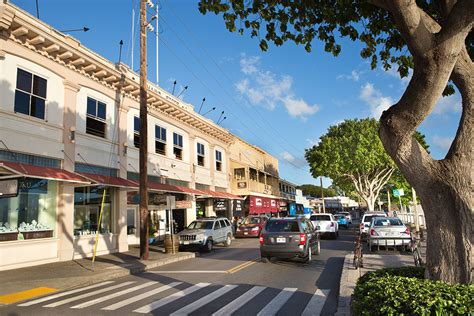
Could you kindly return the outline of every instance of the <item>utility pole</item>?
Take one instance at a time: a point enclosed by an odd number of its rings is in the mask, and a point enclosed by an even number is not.
[[[140,173],[139,177],[140,205],[140,258],[143,260],[147,260],[149,256],[148,233],[148,191],[147,168],[147,95],[147,71],[146,67],[147,63],[146,46],[147,19],[146,10],[146,0],[140,0],[140,137],[139,160],[139,165]]]
[[[320,178],[321,195],[323,209],[323,213],[326,213],[324,198],[323,184],[322,179],[322,175]]]

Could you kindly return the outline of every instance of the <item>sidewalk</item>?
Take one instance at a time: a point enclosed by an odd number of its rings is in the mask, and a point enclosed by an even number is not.
[[[351,315],[350,305],[351,303],[351,297],[355,288],[358,278],[368,272],[386,268],[408,266],[414,266],[413,256],[410,254],[389,254],[363,253],[363,261],[364,267],[356,270],[353,266],[354,253],[346,254],[341,276],[340,285],[338,305],[337,311],[335,315],[342,316],[346,316]],[[419,248],[424,262],[426,262],[426,242],[422,241]]]
[[[1,282],[0,291],[0,306],[10,299],[6,295],[39,288],[44,288],[59,291],[74,287],[86,285],[141,272],[171,263],[193,258],[197,255],[191,252],[180,252],[176,254],[164,254],[164,248],[156,246],[150,246],[150,251],[149,260],[139,260],[139,247],[135,246],[130,246],[129,251],[124,253],[117,253],[96,257],[96,262],[92,265],[91,258],[47,264],[43,265],[12,270],[0,271],[0,278]],[[41,289],[34,292],[41,292]]]

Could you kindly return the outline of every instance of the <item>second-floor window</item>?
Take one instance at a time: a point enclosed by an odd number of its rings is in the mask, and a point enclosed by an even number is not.
[[[134,146],[138,148],[140,147],[140,118],[138,117],[134,117],[134,137],[133,142],[134,140]]]
[[[245,174],[245,169],[243,168],[235,168],[234,171],[234,178],[237,180],[244,180],[246,179]]]
[[[86,128],[86,133],[89,134],[100,137],[105,138],[106,134],[106,104],[89,97],[87,99],[87,105]]]
[[[218,171],[222,171],[222,152],[217,150],[215,151],[216,159],[216,170]]]
[[[14,110],[16,112],[21,113],[38,118],[43,119],[45,118],[45,112],[47,80],[21,69],[17,69],[17,81],[15,93]]]
[[[199,166],[203,166],[205,165],[204,160],[205,162],[205,151],[204,144],[198,143],[197,144],[197,162]]]
[[[161,127],[157,125],[155,125],[155,152],[162,155],[166,155],[166,129]]]
[[[183,148],[183,136],[176,133],[173,133],[173,152],[176,159],[181,160],[183,159],[183,154],[182,156]]]

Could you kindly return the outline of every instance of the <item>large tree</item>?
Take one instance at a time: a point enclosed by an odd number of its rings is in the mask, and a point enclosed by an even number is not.
[[[339,124],[329,127],[328,132],[320,138],[319,143],[306,151],[305,157],[309,164],[311,172],[314,177],[323,176],[330,177],[338,187],[348,187],[348,181],[363,200],[367,201],[368,211],[374,211],[376,201],[380,192],[391,177],[396,168],[393,161],[384,149],[377,132],[379,124],[375,119],[355,119],[345,121]]]
[[[471,58],[474,48],[474,37],[472,33],[474,22],[474,9],[473,0],[342,0],[335,1],[315,0],[310,1],[270,0],[266,1],[222,0],[201,0],[199,6],[201,12],[223,13],[226,27],[231,31],[237,31],[242,34],[249,28],[252,37],[259,37],[261,50],[267,50],[269,41],[279,46],[288,40],[303,45],[309,53],[313,39],[322,41],[327,52],[338,55],[341,49],[337,41],[343,36],[365,44],[360,56],[370,59],[373,69],[380,61],[386,69],[397,63],[399,73],[406,77],[413,68],[413,76],[399,101],[382,114],[379,132],[383,145],[405,177],[415,188],[421,199],[429,232],[427,242],[427,277],[452,282],[468,283],[473,281],[473,192],[474,174],[472,165],[473,157],[473,135],[474,65]],[[448,153],[444,159],[436,160],[412,137],[416,130],[433,109],[443,93],[451,93],[455,91],[449,84],[450,79],[462,96],[462,115],[456,135]]]
[[[302,190],[303,195],[317,198],[321,198],[321,188],[322,187],[311,184],[304,184],[297,187],[297,188]],[[325,188],[323,186],[323,191],[324,197],[332,197],[337,195],[337,193],[335,189],[331,187]]]

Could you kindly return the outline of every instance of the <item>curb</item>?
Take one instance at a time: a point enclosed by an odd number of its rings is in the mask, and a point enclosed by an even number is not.
[[[354,269],[353,264],[352,266],[353,254],[351,253],[345,256],[343,268],[341,276],[340,283],[338,302],[337,310],[335,315],[342,316],[351,316],[351,302],[352,296],[357,280],[360,276],[360,269],[358,270]]]

